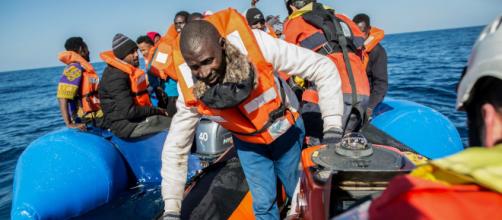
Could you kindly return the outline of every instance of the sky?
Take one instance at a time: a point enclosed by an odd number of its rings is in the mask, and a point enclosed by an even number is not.
[[[110,49],[113,36],[117,33],[122,33],[134,40],[149,31],[156,31],[163,34],[173,20],[176,11],[185,10],[191,12],[216,11],[231,7],[243,12],[250,6],[250,0],[144,0],[103,1],[93,0],[78,1],[64,0],[1,0],[0,5],[0,72],[62,65],[57,59],[57,54],[64,49],[64,43],[67,38],[74,36],[81,36],[88,45],[91,52],[91,62],[100,62],[98,56],[100,52]],[[485,25],[502,13],[502,0],[422,0],[418,1],[404,0],[319,0],[323,3],[333,7],[339,12],[352,17],[356,14],[362,12],[367,13],[371,18],[372,25],[382,28],[388,33],[398,33],[452,28]],[[260,0],[257,6],[266,15],[279,15],[284,19],[287,12],[283,0]]]

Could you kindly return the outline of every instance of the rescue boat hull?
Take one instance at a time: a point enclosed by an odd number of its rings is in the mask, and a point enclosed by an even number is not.
[[[62,129],[43,136],[31,143],[19,158],[15,172],[13,198],[11,214],[11,219],[65,219],[82,215],[117,198],[129,188],[135,186],[139,183],[160,186],[160,179],[161,153],[165,137],[167,132],[132,140],[123,140],[106,133],[79,132],[71,129]],[[441,114],[427,107],[414,103],[398,100],[386,99],[382,105],[376,109],[372,124],[424,156],[431,158],[443,157],[463,149],[460,136],[451,122]],[[312,210],[313,215],[320,214],[322,210]],[[327,217],[327,212],[322,215]]]

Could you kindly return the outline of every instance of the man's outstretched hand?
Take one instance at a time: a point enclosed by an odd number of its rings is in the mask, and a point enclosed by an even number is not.
[[[72,123],[74,124],[70,124],[66,127],[73,129],[77,129],[81,131],[86,131],[87,129],[86,124],[80,123]]]

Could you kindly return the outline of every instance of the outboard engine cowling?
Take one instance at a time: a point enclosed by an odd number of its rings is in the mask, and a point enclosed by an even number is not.
[[[195,154],[200,157],[201,161],[210,163],[205,165],[203,163],[203,167],[210,165],[211,161],[216,159],[229,148],[233,146],[233,141],[231,132],[230,132],[217,123],[210,120],[211,119],[203,118],[200,121],[196,130],[195,141],[196,149]]]

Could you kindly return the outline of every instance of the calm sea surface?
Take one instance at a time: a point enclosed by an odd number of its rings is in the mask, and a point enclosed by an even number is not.
[[[466,142],[465,114],[455,111],[456,87],[461,72],[466,63],[472,46],[482,27],[466,28],[390,35],[386,36],[383,45],[387,51],[389,59],[389,97],[414,101],[433,108],[447,116],[455,125],[459,131],[462,138]],[[12,184],[14,171],[17,159],[28,144],[38,137],[65,125],[61,118],[56,97],[56,89],[63,67],[49,68],[16,71],[0,73],[0,219],[9,219],[12,194]],[[100,74],[105,66],[102,62],[94,66]]]

